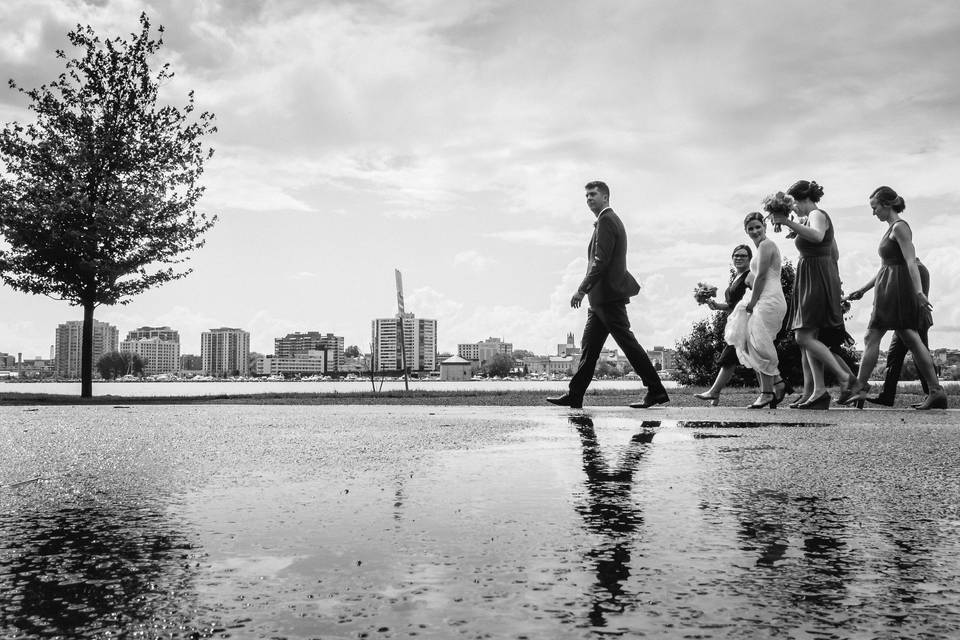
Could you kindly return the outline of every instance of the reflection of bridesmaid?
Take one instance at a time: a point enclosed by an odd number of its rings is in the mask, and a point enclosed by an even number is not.
[[[609,612],[622,613],[635,601],[624,588],[624,582],[629,578],[633,534],[643,522],[642,513],[632,500],[633,476],[654,435],[653,429],[661,423],[647,421],[641,422],[641,431],[633,436],[616,469],[610,469],[599,446],[590,416],[569,416],[569,422],[576,427],[581,439],[583,466],[586,477],[586,504],[577,508],[588,530],[602,537],[601,542],[593,549],[587,552],[587,557],[597,575],[589,616],[592,626],[605,627],[607,623],[606,616]]]
[[[814,181],[799,180],[786,191],[796,200],[796,213],[806,218],[805,223],[775,216],[774,222],[790,228],[796,235],[795,243],[800,255],[797,265],[792,307],[793,315],[791,325],[795,332],[796,341],[801,349],[804,380],[804,400],[795,406],[804,409],[828,409],[831,397],[825,386],[824,367],[828,368],[845,387],[841,396],[844,400],[857,390],[857,378],[837,362],[828,344],[843,335],[843,318],[841,308],[841,285],[836,258],[837,252],[834,226],[828,214],[819,208],[818,204],[823,194],[823,188]]]
[[[921,340],[919,332],[933,308],[923,290],[910,227],[899,215],[905,210],[905,201],[891,187],[881,186],[872,193],[869,202],[874,216],[889,226],[881,240],[878,251],[883,263],[871,285],[866,285],[859,290],[860,295],[872,285],[875,289],[874,305],[865,340],[865,347],[858,377],[863,388],[858,399],[865,397],[868,386],[867,381],[877,362],[880,342],[888,330],[894,330],[910,349],[919,372],[928,383],[929,392],[925,400],[916,409],[947,409],[947,398],[938,380],[930,353]]]

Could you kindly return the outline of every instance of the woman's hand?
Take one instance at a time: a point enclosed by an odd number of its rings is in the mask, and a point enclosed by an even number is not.
[[[863,295],[864,295],[863,291],[858,289],[845,296],[843,300],[852,301],[856,301],[862,299]]]
[[[922,292],[918,292],[917,295],[923,307],[928,310],[933,310],[933,305],[929,301],[926,295]]]

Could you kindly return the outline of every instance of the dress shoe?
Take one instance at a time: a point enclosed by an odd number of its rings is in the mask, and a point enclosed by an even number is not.
[[[890,407],[894,406],[894,399],[886,397],[881,394],[877,396],[873,397],[865,397],[864,400],[872,404],[880,405]]]
[[[817,397],[801,404],[796,408],[804,410],[827,410],[832,399],[829,392],[825,392]]]
[[[943,409],[948,409],[948,400],[946,395],[942,390],[938,391],[929,393],[924,402],[914,408],[918,410]]]
[[[576,409],[582,409],[582,400],[574,398],[569,394],[565,394],[557,397],[547,397],[546,400],[549,403],[560,406],[564,406]]]
[[[792,409],[796,409],[800,407],[800,405],[806,403],[809,398],[801,394],[796,400],[787,406]]]
[[[657,393],[647,393],[641,402],[633,403],[629,405],[632,408],[636,408],[645,409],[657,405],[666,403],[670,401],[668,394],[664,391]]]

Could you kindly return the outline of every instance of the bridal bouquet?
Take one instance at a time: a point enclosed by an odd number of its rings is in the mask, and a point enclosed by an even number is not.
[[[781,224],[775,221],[779,217],[785,217],[789,218],[792,214],[795,201],[793,197],[782,192],[777,192],[776,194],[772,194],[765,197],[762,202],[763,209],[775,219],[773,230],[778,233],[782,230]]]
[[[699,282],[694,290],[694,298],[698,304],[704,304],[709,300],[717,296],[717,287],[700,282]]]

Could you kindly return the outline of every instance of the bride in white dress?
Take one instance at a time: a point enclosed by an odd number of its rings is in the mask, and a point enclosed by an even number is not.
[[[758,248],[751,261],[747,283],[752,289],[752,295],[744,296],[728,317],[724,336],[727,343],[735,347],[737,356],[741,363],[755,370],[760,383],[761,395],[747,408],[760,409],[765,407],[776,408],[785,394],[785,385],[780,378],[779,361],[774,340],[781,328],[787,307],[780,280],[781,270],[781,254],[776,244],[766,236],[766,225],[763,215],[757,211],[747,215],[744,221],[744,230]]]

